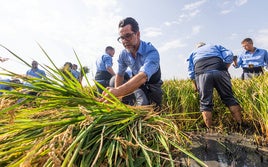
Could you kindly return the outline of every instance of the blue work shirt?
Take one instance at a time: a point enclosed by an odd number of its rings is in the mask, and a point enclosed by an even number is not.
[[[71,69],[71,72],[74,77],[78,80],[79,80],[80,76],[80,72],[76,70]]]
[[[14,89],[10,86],[10,85],[2,83],[0,83],[0,90],[8,90],[9,91]],[[3,79],[1,80],[0,81],[0,82],[4,82],[9,83],[10,81],[10,79]],[[0,91],[0,95],[2,95],[3,92]]]
[[[253,65],[255,67],[263,67],[267,65],[268,65],[268,54],[266,50],[262,49],[255,48],[255,51],[252,53],[248,51],[243,52],[242,54],[238,56],[237,62],[237,66],[234,67],[236,68],[240,68],[238,67],[247,68],[250,66],[248,65]]]
[[[215,45],[207,44],[205,45],[200,47],[196,49],[192,52],[187,60],[189,63],[188,68],[188,72],[189,76],[191,79],[195,79],[195,63],[199,60],[203,58],[212,57],[218,57],[222,59],[224,63],[231,64],[233,61],[233,55],[232,51],[229,50],[220,45]]]
[[[149,82],[149,80],[153,74],[157,72],[160,67],[160,57],[158,52],[154,46],[149,42],[147,43],[143,41],[140,41],[140,45],[136,54],[136,58],[133,57],[130,52],[129,52],[125,49],[120,53],[118,61],[118,73],[120,76],[124,76],[124,74],[128,67],[129,67],[134,75],[138,74],[139,72],[143,72],[147,75],[147,79]]]
[[[108,66],[109,67],[112,67],[113,66],[113,62],[112,58],[109,54],[105,54],[103,55],[97,59],[96,63],[97,71],[107,71]]]
[[[26,72],[27,77],[28,76],[31,76],[37,78],[41,78],[46,76],[45,71],[42,70],[37,68],[38,69],[31,69]]]

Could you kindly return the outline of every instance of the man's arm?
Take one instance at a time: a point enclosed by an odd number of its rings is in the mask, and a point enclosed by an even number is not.
[[[225,63],[227,69],[229,69],[229,68],[231,65],[231,63]]]
[[[116,88],[122,85],[124,80],[124,76],[119,75],[117,74],[115,78],[115,86],[114,87]]]
[[[41,73],[42,77],[46,77],[46,75],[45,71],[41,70],[43,71]]]
[[[237,55],[233,56],[233,65],[234,67],[238,67],[238,62],[237,61],[238,57],[236,56]]]
[[[267,68],[268,66],[268,52],[265,50],[264,61]]]
[[[143,72],[141,72],[139,73],[130,79],[130,80],[123,84],[115,88],[110,88],[108,89],[112,94],[118,98],[124,97],[125,96],[131,93],[137,89],[143,84],[147,81],[147,75]],[[104,92],[104,96],[109,96],[108,94]],[[120,79],[119,75],[117,75],[116,79]],[[116,80],[116,84],[118,84],[119,81]],[[100,100],[103,101],[104,101],[104,99]]]
[[[112,75],[115,75],[115,73],[112,67],[108,67],[106,68],[108,72]]]
[[[147,81],[147,75],[143,72],[139,72],[138,74],[133,77],[127,82],[120,86],[118,88],[122,94],[122,96],[123,96],[127,95],[131,93],[137,89],[143,84]]]

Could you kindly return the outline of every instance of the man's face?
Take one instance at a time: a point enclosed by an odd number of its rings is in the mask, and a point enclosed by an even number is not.
[[[38,63],[35,61],[33,61],[32,64],[32,68],[35,69],[38,67]]]
[[[138,48],[140,36],[140,33],[139,32],[135,33],[131,30],[131,25],[127,25],[123,27],[118,28],[120,29],[119,30],[120,39],[122,43],[126,50],[127,50],[132,53],[132,52],[136,52],[136,51]]]
[[[108,54],[112,57],[114,56],[115,52],[115,50],[110,50],[112,49],[108,50]]]
[[[242,45],[243,47],[246,51],[250,51],[254,50],[253,43],[245,42],[243,42]]]
[[[73,65],[73,69],[76,70],[77,70],[78,66],[77,68],[77,65]]]

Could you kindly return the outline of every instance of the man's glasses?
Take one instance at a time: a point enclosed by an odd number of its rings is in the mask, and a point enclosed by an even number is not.
[[[134,33],[129,33],[123,36],[118,37],[117,40],[118,42],[122,43],[123,39],[124,40],[128,41],[132,39],[132,38],[135,33],[133,32]]]

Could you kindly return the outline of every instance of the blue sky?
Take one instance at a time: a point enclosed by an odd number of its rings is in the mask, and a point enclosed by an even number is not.
[[[241,41],[247,37],[251,37],[254,41],[255,46],[261,48],[268,49],[268,26],[267,11],[268,1],[262,0],[136,0],[134,1],[126,0],[14,0],[0,0],[0,18],[1,22],[0,31],[0,44],[5,46],[30,63],[32,60],[36,60],[41,64],[51,65],[37,44],[38,41],[59,68],[67,61],[77,63],[73,50],[74,49],[82,62],[82,66],[89,66],[91,70],[88,78],[92,78],[95,72],[95,61],[97,57],[103,54],[104,48],[108,45],[115,47],[116,51],[114,59],[114,69],[117,69],[117,59],[118,55],[123,48],[116,40],[118,36],[118,22],[122,19],[128,16],[134,17],[140,23],[141,39],[151,43],[159,50],[163,79],[187,79],[187,64],[186,60],[197,42],[202,41],[209,43],[220,44],[233,51],[234,55],[242,52]],[[29,68],[22,64],[8,53],[5,49],[0,48],[0,56],[10,58],[10,60],[0,64],[2,67],[23,75]],[[230,72],[233,77],[240,77],[241,69],[238,70],[231,67]]]

